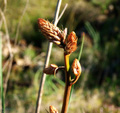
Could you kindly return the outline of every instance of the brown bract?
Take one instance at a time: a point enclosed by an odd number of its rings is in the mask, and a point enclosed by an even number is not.
[[[74,31],[72,31],[68,36],[68,37],[66,41],[65,52],[66,54],[70,54],[76,50],[77,48],[77,40],[76,35]]]
[[[58,110],[53,106],[49,106],[49,109],[50,113],[58,113]]]
[[[38,24],[39,28],[43,34],[49,41],[54,43],[60,47],[64,48],[62,47],[64,47],[65,37],[65,33],[62,31],[57,27],[48,21],[45,20],[41,18],[38,19]]]
[[[44,69],[43,72],[50,75],[54,75],[56,70],[58,67],[58,66],[54,64],[50,64],[50,66]]]
[[[72,68],[72,72],[73,72],[75,76],[80,76],[82,69],[81,71],[81,66],[78,59],[76,59],[73,61]]]

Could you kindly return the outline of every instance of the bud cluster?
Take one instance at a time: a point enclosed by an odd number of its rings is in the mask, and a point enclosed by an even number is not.
[[[54,43],[60,47],[64,49],[65,56],[66,55],[68,55],[75,51],[77,48],[77,38],[75,32],[73,31],[69,34],[67,38],[66,39],[67,29],[66,29],[63,31],[61,30],[57,27],[48,21],[47,21],[43,19],[39,18],[38,21],[39,28],[45,37],[50,41]],[[75,59],[72,65],[72,70],[74,74],[78,79],[81,73],[81,66],[78,60],[76,59]],[[45,68],[43,72],[47,74],[52,75],[56,73],[56,71],[60,68],[57,65],[53,64],[52,63],[49,67]]]
[[[54,75],[56,71],[58,68],[58,66],[54,64],[50,64],[50,66],[44,69],[43,72],[50,75]]]
[[[80,76],[81,72],[82,71],[81,66],[78,59],[76,59],[73,61],[72,68],[72,72],[73,72],[75,76]]]
[[[68,36],[66,40],[65,52],[66,54],[70,54],[76,50],[77,48],[77,40],[76,35],[74,31],[72,31]]]
[[[65,33],[57,27],[48,21],[47,21],[43,19],[39,18],[38,20],[38,24],[39,28],[43,34],[49,41],[54,43],[60,47],[63,47],[64,45],[65,37]]]
[[[75,32],[72,31],[68,36],[66,39],[66,37],[67,31],[65,30],[63,31],[61,30],[57,27],[48,21],[47,21],[43,19],[39,18],[38,21],[39,28],[43,34],[49,41],[54,43],[59,46],[59,47],[64,48],[65,52],[65,54],[70,54],[76,50],[77,48],[77,40]]]
[[[49,109],[50,113],[58,113],[58,111],[55,107],[51,105],[50,107],[49,105]]]

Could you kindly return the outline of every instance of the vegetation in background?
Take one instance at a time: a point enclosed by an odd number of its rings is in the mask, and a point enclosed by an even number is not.
[[[76,112],[81,112],[96,113],[103,112],[107,113],[111,112],[118,113],[120,112],[120,73],[120,56],[119,52],[120,44],[120,21],[120,10],[119,8],[120,4],[120,0],[64,0],[62,6],[63,8],[65,3],[69,3],[68,8],[58,26],[62,29],[66,26],[68,28],[68,32],[75,30],[76,34],[78,37],[78,48],[75,53],[70,59],[70,63],[72,63],[73,59],[78,57],[81,41],[81,32],[85,31],[86,35],[84,42],[84,48],[82,56],[81,61],[83,72],[80,80],[76,83],[75,88],[75,92],[72,96],[71,103],[69,108],[71,113]],[[14,59],[12,70],[8,84],[8,89],[6,95],[6,112],[12,113],[21,112],[25,113],[28,112],[32,113],[35,108],[36,101],[39,81],[43,66],[45,55],[46,46],[47,42],[40,33],[38,29],[36,20],[41,17],[50,20],[52,23],[55,8],[56,4],[55,0],[50,1],[48,0],[37,0],[29,2],[27,10],[23,18],[22,22],[20,26],[19,37],[19,44],[12,48],[15,54]],[[63,82],[57,79],[49,76],[47,79],[45,86],[45,94],[43,95],[42,112],[44,113],[45,109],[48,109],[49,104],[55,105],[60,111],[62,98],[59,94],[63,93],[62,89],[64,86],[64,77],[60,75],[64,72],[60,71],[57,76],[63,80]],[[10,34],[11,44],[13,44],[16,32],[17,25],[20,17],[24,8],[26,1],[22,0],[8,0],[7,8],[5,12],[8,28]],[[63,56],[61,53],[57,61],[58,55],[57,51],[64,52],[54,45],[51,58],[51,63],[57,63],[57,65],[62,65],[63,60]],[[3,66],[9,57],[9,53],[4,38],[3,38]],[[5,30],[4,25],[1,27],[2,37],[5,37]],[[3,70],[3,77],[5,81],[7,69]],[[54,96],[58,98],[58,101],[54,100]],[[1,3],[2,1],[0,1],[0,8],[2,4]],[[56,53],[56,56],[52,55]]]

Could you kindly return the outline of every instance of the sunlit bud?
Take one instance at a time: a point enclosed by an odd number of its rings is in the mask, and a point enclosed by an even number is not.
[[[43,72],[50,75],[54,75],[56,70],[58,67],[57,65],[53,64],[51,64],[51,65],[43,70]]]
[[[75,32],[74,31],[70,33],[67,38],[66,41],[65,53],[67,54],[71,54],[73,52],[77,49],[77,40]]]
[[[49,109],[50,113],[58,113],[58,110],[53,106],[49,106]]]
[[[39,28],[43,34],[49,41],[54,43],[60,47],[64,48],[62,47],[64,47],[65,33],[62,31],[57,27],[48,21],[45,20],[41,18],[38,19],[38,24]]]
[[[72,72],[73,72],[75,76],[80,76],[81,72],[82,71],[81,66],[78,59],[76,59],[73,61],[72,68]]]

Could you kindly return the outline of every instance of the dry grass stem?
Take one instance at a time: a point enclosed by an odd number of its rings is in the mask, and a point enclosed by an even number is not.
[[[6,33],[6,37],[8,49],[10,54],[10,57],[12,57],[12,51],[11,47],[9,34],[6,20],[5,16],[2,10],[0,8],[0,13],[2,17],[4,24]]]
[[[0,8],[2,12],[4,13],[6,10],[7,4],[7,0],[4,0],[4,5],[3,12],[1,8]],[[1,29],[3,21],[3,18],[1,18],[0,23],[0,29]]]
[[[13,59],[12,57],[9,62],[9,65],[7,75],[5,79],[4,86],[4,97],[6,94],[8,84],[8,82],[10,75],[12,67]]]
[[[68,6],[68,4],[66,4],[60,15],[61,16],[59,16],[57,21],[59,22],[59,21],[63,15]]]
[[[19,32],[20,26],[24,15],[27,9],[29,2],[29,0],[26,0],[26,4],[21,16],[19,20],[16,32],[15,40],[14,47],[17,43]]]
[[[6,33],[6,37],[8,49],[9,51],[10,57],[6,62],[4,66],[2,71],[4,71],[7,66],[8,66],[8,71],[5,79],[4,88],[4,95],[6,95],[8,81],[9,79],[12,67],[13,59],[12,46],[11,48],[10,38],[7,25],[6,19],[4,13],[4,12],[6,9],[7,4],[7,0],[4,0],[4,4],[5,4],[3,12],[0,8],[0,13],[2,17],[1,22],[3,21],[4,23]],[[15,41],[14,45],[18,44],[17,43],[17,38],[19,33],[19,29],[20,27],[21,21],[24,15],[27,8],[27,6],[29,2],[29,0],[27,0],[26,5],[20,18],[17,28]],[[2,25],[1,23],[1,25],[0,28]]]

